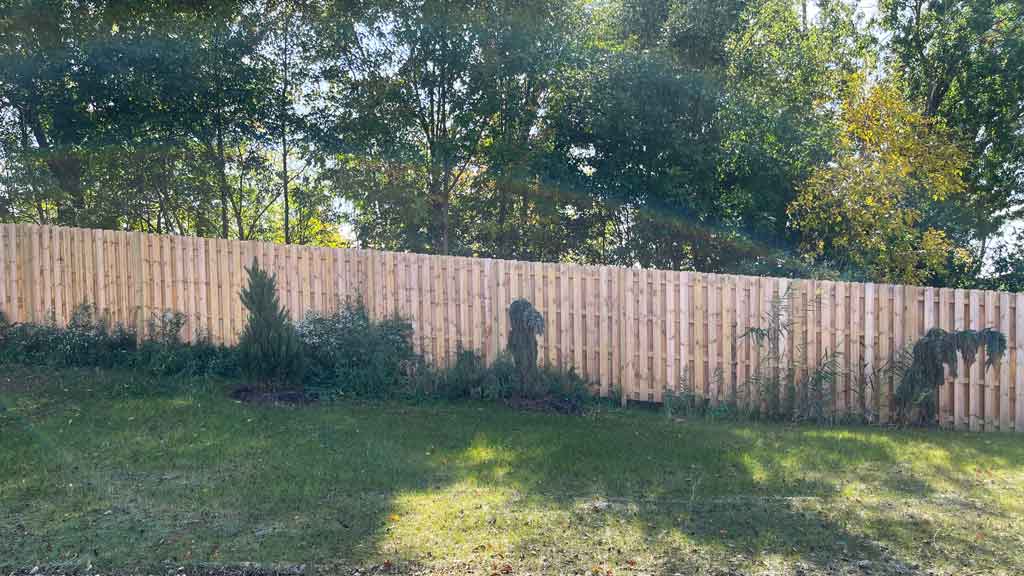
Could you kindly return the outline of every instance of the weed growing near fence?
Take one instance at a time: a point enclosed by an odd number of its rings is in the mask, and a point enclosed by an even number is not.
[[[798,343],[787,354],[786,345],[788,338],[807,311],[795,308],[793,291],[788,290],[783,294],[772,297],[769,310],[763,314],[762,327],[751,328],[739,337],[751,339],[759,349],[759,359],[745,389],[756,391],[757,397],[746,402],[752,414],[774,420],[809,421],[821,424],[829,424],[835,421],[833,391],[841,370],[840,353],[827,351],[811,366],[803,360],[806,356],[804,346]]]
[[[237,351],[233,348],[215,344],[205,335],[197,335],[190,344],[183,342],[181,338],[186,320],[186,315],[168,311],[148,321],[147,336],[140,343],[131,367],[155,375],[212,376],[232,378],[240,375],[240,364]]]

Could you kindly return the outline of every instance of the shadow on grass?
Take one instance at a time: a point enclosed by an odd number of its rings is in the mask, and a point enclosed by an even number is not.
[[[729,424],[675,423],[647,413],[616,413],[580,418],[518,413],[492,406],[345,404],[297,408],[244,406],[229,400],[215,387],[175,393],[124,393],[110,374],[75,374],[59,383],[30,390],[0,390],[7,412],[0,416],[0,459],[13,463],[0,481],[0,556],[13,567],[36,563],[87,563],[121,569],[190,562],[312,563],[341,571],[354,566],[440,563],[466,573],[500,573],[505,566],[547,573],[632,567],[660,572],[708,572],[765,560],[799,562],[824,573],[836,562],[904,555],[906,543],[935,538],[936,526],[912,508],[880,511],[863,521],[842,505],[862,496],[886,498],[864,506],[884,507],[961,490],[984,496],[990,488],[972,478],[971,468],[1021,467],[1024,449],[1000,439],[990,443],[971,436]],[[950,556],[973,546],[975,554],[1001,559],[1002,543],[970,541],[960,533],[941,536]],[[989,514],[992,509],[961,500],[950,500],[966,514]]]
[[[531,530],[505,529],[505,557],[580,558],[588,553],[610,563],[627,567],[638,550],[647,552],[646,567],[668,572],[695,572],[714,566],[721,568],[740,558],[749,564],[765,557],[799,562],[826,573],[861,560],[886,560],[893,571],[908,570],[900,561],[928,560],[905,549],[907,544],[933,540],[940,528],[914,508],[916,502],[941,496],[940,491],[953,487],[982,495],[988,490],[962,478],[955,466],[935,462],[936,484],[930,474],[910,466],[917,450],[947,455],[950,450],[963,462],[1021,466],[1022,451],[972,446],[947,438],[929,439],[927,434],[859,430],[852,432],[753,426],[664,425],[656,420],[628,421],[568,422],[533,422],[529,430],[509,429],[476,435],[471,454],[492,453],[492,457],[461,466],[454,477],[477,484],[510,486],[525,499],[510,506],[545,508],[557,519],[546,533],[530,535]],[[958,535],[944,534],[942,540],[956,555],[965,550],[997,564],[1006,560],[1005,546],[992,547]],[[861,520],[857,511],[835,506],[838,501],[856,499],[866,485],[868,500],[880,496],[888,499],[875,507],[873,517]],[[615,534],[581,544],[572,540],[571,534]],[[968,507],[970,503],[954,497],[941,505]],[[421,558],[425,550],[411,543],[405,551]],[[903,440],[914,444],[909,453],[900,451]],[[559,569],[586,568],[587,560]],[[430,495],[421,494],[423,507],[430,508]],[[575,433],[557,433],[562,428],[576,428]],[[414,507],[407,505],[397,507],[405,514]]]

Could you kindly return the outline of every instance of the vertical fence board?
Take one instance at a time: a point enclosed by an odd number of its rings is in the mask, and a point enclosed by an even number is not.
[[[847,383],[847,404],[849,412],[857,411],[863,413],[862,395],[865,387],[863,376],[863,351],[864,347],[863,336],[864,331],[863,320],[864,316],[863,299],[864,285],[856,284],[848,284],[849,300],[848,314],[849,336],[849,354],[846,364],[846,368],[848,372]]]
[[[878,285],[878,295],[879,300],[877,317],[878,331],[875,363],[881,369],[891,356],[893,337],[893,306],[892,297],[893,287],[889,285]],[[883,424],[889,422],[891,402],[891,376],[888,371],[879,371],[880,376],[878,390],[879,421]]]
[[[981,363],[977,357],[968,370],[969,427],[973,432],[981,429],[983,415],[981,403],[982,392]],[[969,325],[972,330],[980,330],[980,292],[976,290],[969,290]]]
[[[690,312],[691,308],[690,273],[682,271],[678,278],[679,302],[678,359],[680,374],[679,379],[673,383],[674,389],[678,390],[680,385],[684,382],[692,384],[693,379],[690,363],[690,351],[692,347],[691,317]]]
[[[602,396],[610,396],[612,388],[612,383],[610,375],[610,366],[611,360],[610,355],[611,341],[609,328],[610,324],[611,303],[609,301],[609,275],[607,266],[600,266],[598,271],[598,351],[600,392]]]
[[[542,315],[546,324],[550,317],[550,314],[544,292],[544,265],[538,262],[528,263],[531,278],[530,295],[531,302]],[[545,325],[544,333],[538,337],[538,363],[542,365],[552,365],[548,355],[549,347],[550,332]],[[473,260],[467,259],[467,262],[473,262]]]
[[[41,319],[47,322],[55,311],[53,306],[52,297],[53,277],[51,235],[49,227],[41,226],[39,229],[40,240],[41,260],[39,263],[41,284],[40,285],[40,293],[42,314]],[[109,275],[105,273],[102,278],[105,283],[108,279]],[[100,231],[99,234],[105,237],[105,231]]]
[[[892,293],[892,304],[891,347],[886,356],[890,358],[899,354],[904,344],[904,339],[906,316],[906,294],[903,286],[890,286]],[[896,383],[894,380],[894,375],[889,375],[886,379],[888,386],[887,390],[890,419],[895,414],[892,404]]]
[[[446,346],[446,355],[449,365],[453,365],[458,347],[458,296],[456,289],[458,259],[454,257],[444,258],[447,264],[445,275],[445,289],[446,293],[445,302]]]
[[[679,309],[679,290],[678,285],[679,273],[669,271],[665,273],[665,361],[665,376],[661,386],[661,395],[666,390],[675,390],[679,379],[678,358],[679,343],[678,338],[679,328],[678,321],[680,316]]]
[[[989,366],[989,352],[984,350],[984,362],[981,367],[983,373],[984,399],[984,430],[991,431],[998,429],[998,409],[997,405],[998,399],[997,391],[998,383],[998,365]],[[998,328],[996,312],[996,293],[989,291],[984,292],[985,322],[984,328]],[[979,355],[979,362],[982,356]]]
[[[19,283],[22,275],[18,260],[19,246],[19,233],[22,228],[10,223],[8,232],[9,242],[7,258],[9,263],[9,269],[12,275],[9,285],[9,298],[10,302],[9,306],[10,318],[11,322],[20,322],[25,320],[20,311],[21,292],[19,289]]]
[[[759,283],[757,278],[747,278],[748,298],[748,329],[761,328],[761,301],[759,289]],[[754,338],[749,338],[747,344],[749,369],[751,376],[757,376],[762,357],[760,347]],[[749,382],[746,392],[747,408],[756,409],[760,403],[760,396],[759,391],[753,382]]]
[[[964,371],[965,364],[962,355],[958,353],[956,372],[954,376],[954,391],[953,395],[954,407],[954,427],[960,429],[964,427],[967,421],[965,409],[966,401],[965,393],[967,380]],[[954,293],[954,329],[958,331],[966,329],[964,312],[966,296],[966,291],[957,288]]]
[[[428,295],[426,300],[427,304],[427,310],[425,314],[425,325],[427,329],[427,344],[430,351],[429,356],[437,366],[442,366],[444,362],[441,346],[444,337],[443,328],[438,321],[440,314],[439,308],[441,295],[440,290],[440,278],[439,261],[428,257],[423,257],[423,264],[426,271],[424,288]],[[496,271],[499,275],[504,271],[499,266]],[[502,318],[499,312],[498,316],[496,320]],[[500,298],[498,309],[500,309]]]
[[[847,299],[847,284],[838,281],[834,286],[835,307],[834,336],[833,350],[836,356],[838,370],[833,387],[833,408],[836,413],[841,415],[846,413],[846,378],[842,366],[849,353],[847,343],[846,317],[848,304]]]
[[[637,300],[636,307],[636,318],[637,344],[635,349],[636,359],[636,378],[635,399],[642,401],[648,401],[648,388],[650,381],[650,347],[649,343],[650,327],[649,270],[635,269],[635,276],[637,280],[636,291]]]
[[[876,401],[878,383],[876,377],[875,346],[876,287],[872,282],[864,285],[864,356],[863,360],[865,385],[862,393],[862,403],[877,416],[878,408]]]
[[[735,332],[735,301],[736,280],[735,276],[728,275],[723,277],[721,305],[722,316],[720,345],[722,350],[722,399],[731,404],[735,402],[737,396],[736,391]]]
[[[734,329],[734,355],[736,363],[735,386],[735,399],[737,403],[741,402],[746,395],[745,388],[749,383],[748,345],[749,337],[745,334],[748,328],[749,316],[748,308],[749,304],[747,289],[747,277],[738,275],[734,280],[734,300],[735,304]]]
[[[658,270],[651,270],[649,276],[652,280],[650,321],[651,345],[652,354],[650,372],[649,392],[650,400],[656,402],[660,402],[660,389],[664,387],[665,339],[665,331],[664,326],[666,305],[665,296],[664,271]]]
[[[1005,432],[1010,430],[1011,421],[1010,400],[1010,359],[1013,349],[1009,347],[1000,359],[998,371],[999,375],[998,381],[999,393],[999,430]],[[1004,292],[999,294],[999,329],[1007,338],[1009,342],[1020,345],[1012,340],[1011,327],[1010,294]]]
[[[11,267],[8,257],[8,251],[11,243],[10,232],[13,228],[13,225],[0,223],[0,310],[6,319],[11,320],[12,318],[8,296],[9,293],[8,284],[12,278],[16,277],[16,267]]]
[[[721,312],[720,308],[721,296],[721,276],[715,275],[709,275],[706,282],[707,308],[705,319],[706,328],[707,390],[707,396],[710,400],[712,406],[718,405],[720,397],[720,370],[719,360],[721,353]]]
[[[1016,300],[1014,345],[1016,350],[1015,393],[1016,407],[1015,414],[1015,428],[1017,432],[1024,432],[1024,293],[1019,293],[1014,296]]]
[[[572,294],[567,306],[571,304],[572,340],[572,364],[579,373],[583,373],[584,344],[583,339],[583,322],[584,318],[582,285],[583,279],[583,268],[574,266],[569,268]]]
[[[623,364],[624,368],[623,381],[623,399],[630,398],[636,399],[636,390],[634,385],[636,377],[635,353],[635,344],[636,318],[634,292],[636,270],[628,268],[623,271],[624,299],[624,321],[622,326],[623,352]]]
[[[65,245],[66,237],[64,228],[52,227],[54,258],[54,282],[56,283],[53,295],[54,299],[55,317],[56,322],[61,325],[66,324],[68,317],[65,305],[66,295],[65,296],[67,278],[65,266],[67,251]],[[131,326],[127,311],[123,311],[120,320],[124,325]],[[123,277],[119,290],[127,291],[127,286],[131,285],[127,277]],[[0,294],[0,307],[5,297]],[[124,267],[125,275],[129,272],[130,268]],[[3,290],[3,282],[0,282],[0,290]],[[120,233],[118,238],[123,238],[124,233]]]
[[[943,365],[944,375],[943,383],[939,392],[939,421],[941,426],[948,427],[955,427],[954,410],[955,406],[953,398],[955,383],[950,381],[951,367]],[[946,288],[939,288],[938,293],[939,306],[938,311],[938,327],[948,332],[952,330],[953,324],[951,311],[953,303],[953,290]]]
[[[420,305],[422,313],[423,339],[423,348],[425,356],[439,365],[442,359],[437,357],[437,352],[435,339],[439,337],[436,327],[435,318],[438,313],[437,309],[436,294],[433,266],[437,263],[433,259],[422,255],[418,257],[421,269],[420,284],[419,288],[421,293],[420,300]],[[491,324],[498,320],[491,318]]]
[[[809,360],[814,366],[818,363],[820,359],[834,352],[834,333],[832,323],[834,307],[832,290],[834,283],[825,281],[818,283],[820,306],[821,310],[820,315],[820,324],[819,339],[817,354]]]

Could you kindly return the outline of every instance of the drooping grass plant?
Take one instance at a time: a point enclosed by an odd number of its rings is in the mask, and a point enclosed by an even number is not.
[[[909,355],[905,352],[899,357],[894,359],[893,368],[899,382],[893,396],[894,409],[896,421],[904,425],[923,424],[935,421],[938,407],[937,393],[945,378],[944,367],[948,367],[951,374],[956,376],[958,355],[962,356],[965,369],[969,369],[977,359],[978,352],[983,349],[986,353],[985,370],[1000,361],[1007,348],[1007,339],[1000,331],[990,328],[949,332],[940,328],[932,328],[911,347]]]
[[[544,317],[527,299],[516,299],[508,308],[509,322],[508,348],[513,358],[519,377],[521,392],[527,394],[536,382],[538,353],[536,337],[544,333]]]

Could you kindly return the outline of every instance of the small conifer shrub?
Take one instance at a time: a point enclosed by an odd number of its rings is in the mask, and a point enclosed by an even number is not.
[[[248,276],[248,284],[241,292],[241,300],[248,312],[248,321],[238,343],[239,360],[244,374],[266,389],[273,390],[286,387],[301,387],[304,362],[302,344],[285,308],[279,302],[275,278],[259,267],[255,259],[252,265],[246,269]]]

